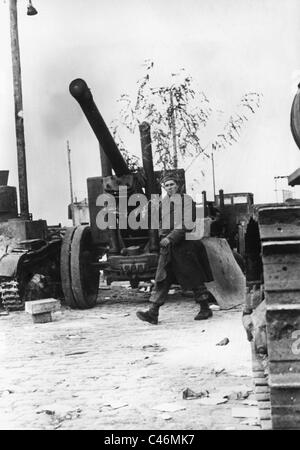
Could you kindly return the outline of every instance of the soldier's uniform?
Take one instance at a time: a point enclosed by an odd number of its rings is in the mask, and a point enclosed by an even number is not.
[[[193,290],[195,300],[200,306],[200,310],[194,320],[206,319],[212,316],[208,301],[214,298],[203,283],[213,281],[213,278],[205,248],[201,240],[186,240],[186,233],[191,232],[192,228],[187,225],[184,221],[184,214],[180,216],[181,224],[176,223],[176,214],[174,214],[174,203],[171,201],[169,205],[170,217],[170,225],[168,229],[161,229],[160,234],[161,239],[167,237],[171,244],[166,248],[161,248],[155,281],[155,288],[151,295],[150,300],[151,306],[149,310],[144,312],[138,311],[137,316],[141,319],[157,325],[159,308],[164,304],[171,284],[176,283],[180,284],[184,290]],[[185,194],[181,195],[183,209],[191,202],[195,205],[191,197]],[[159,210],[163,211],[163,204]],[[168,196],[163,200],[168,201]],[[195,213],[192,219],[195,220]]]

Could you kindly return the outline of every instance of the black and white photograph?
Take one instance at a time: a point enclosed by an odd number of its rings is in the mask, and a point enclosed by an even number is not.
[[[100,430],[99,444],[124,448],[179,447],[200,448],[200,432],[212,430],[300,430],[300,2],[296,0],[0,0],[0,430]]]

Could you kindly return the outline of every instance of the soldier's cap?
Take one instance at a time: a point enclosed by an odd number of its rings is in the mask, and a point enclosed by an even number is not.
[[[160,182],[161,184],[165,184],[168,181],[175,181],[176,184],[180,185],[180,180],[177,174],[175,173],[170,173],[168,174],[164,174],[161,178]]]

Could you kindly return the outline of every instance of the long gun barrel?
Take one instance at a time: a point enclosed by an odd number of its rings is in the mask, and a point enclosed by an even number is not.
[[[69,90],[71,94],[78,102],[97,138],[103,150],[107,156],[116,175],[120,176],[131,173],[111,134],[97,107],[94,102],[92,94],[86,83],[83,79],[75,79],[70,83]]]

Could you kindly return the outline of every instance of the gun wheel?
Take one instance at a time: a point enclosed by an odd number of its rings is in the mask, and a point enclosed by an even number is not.
[[[71,246],[74,233],[76,228],[72,226],[71,228],[67,228],[63,240],[61,250],[60,264],[61,270],[61,276],[62,288],[64,296],[65,302],[69,307],[73,308],[77,308],[78,306],[73,294],[72,287],[71,275],[70,270],[70,266]]]
[[[77,227],[68,229],[65,235],[61,253],[61,274],[63,290],[67,305],[73,308],[87,309],[93,307],[96,303],[98,292],[100,271],[95,265],[98,261],[97,253],[95,251],[89,226],[79,226]]]

